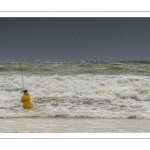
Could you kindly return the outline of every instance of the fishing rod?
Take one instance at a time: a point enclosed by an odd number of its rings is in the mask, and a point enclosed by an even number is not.
[[[20,69],[22,77],[22,82],[23,90],[24,92],[24,87],[23,74],[22,69],[20,61],[17,56],[13,53],[17,59],[19,63],[20,67]]]

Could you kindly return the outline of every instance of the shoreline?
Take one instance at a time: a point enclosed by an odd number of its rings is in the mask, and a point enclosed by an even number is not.
[[[32,117],[24,118],[20,117],[22,118],[0,118],[0,123],[1,121],[0,128],[0,133],[150,133],[150,120],[142,119],[115,119],[91,118],[72,118],[54,117],[56,118],[50,117]]]

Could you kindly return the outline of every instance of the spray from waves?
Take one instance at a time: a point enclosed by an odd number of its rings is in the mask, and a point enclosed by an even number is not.
[[[39,76],[41,75],[24,76],[27,88],[29,91],[31,96],[31,100],[34,104],[34,108],[30,110],[24,110],[20,101],[22,95],[19,92],[23,86],[20,84],[21,76],[19,75],[14,75],[10,76],[6,75],[0,76],[0,117],[34,117],[32,116],[41,117],[55,117],[59,116],[66,117],[90,117],[113,118],[141,118],[150,119],[150,89],[149,91],[150,83],[150,78],[145,76],[123,75],[98,75],[82,74],[84,75],[64,76],[55,75],[51,76]]]

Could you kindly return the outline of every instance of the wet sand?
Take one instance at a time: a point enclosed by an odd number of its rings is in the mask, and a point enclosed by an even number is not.
[[[0,121],[0,133],[150,133],[150,120],[138,119],[111,119],[91,118],[52,118],[48,117],[44,118],[37,118],[33,117],[35,118],[1,118]]]

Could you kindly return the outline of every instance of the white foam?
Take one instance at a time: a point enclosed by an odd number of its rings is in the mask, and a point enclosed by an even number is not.
[[[41,116],[56,116],[81,117],[81,116],[88,117],[120,118],[127,118],[136,116],[138,118],[150,118],[150,103],[149,105],[150,97],[150,92],[149,88],[150,86],[149,77],[142,76],[124,75],[86,75],[63,76],[53,75],[55,76],[38,76],[40,75],[24,76],[25,89],[28,89],[35,107],[27,112],[22,109],[22,103],[20,102],[22,86],[21,77],[20,75],[14,75],[10,76],[2,75],[0,77],[0,117]],[[17,110],[12,109],[19,106],[20,110],[19,113],[16,113]]]

